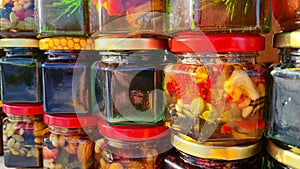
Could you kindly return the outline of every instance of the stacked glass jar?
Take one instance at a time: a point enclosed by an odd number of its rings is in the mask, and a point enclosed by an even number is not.
[[[244,34],[182,34],[174,37],[170,40],[170,51],[176,54],[178,61],[176,64],[170,64],[165,67],[164,85],[163,89],[167,99],[165,115],[167,125],[174,130],[172,145],[180,151],[179,156],[183,153],[187,158],[190,164],[196,168],[207,168],[210,166],[220,166],[229,168],[233,168],[242,164],[248,167],[249,163],[235,164],[236,160],[246,160],[251,157],[259,154],[259,148],[252,149],[253,146],[261,141],[264,129],[264,114],[266,79],[264,66],[255,62],[258,55],[258,51],[264,50],[264,38],[258,35]],[[194,153],[193,148],[183,148],[186,147],[200,147],[203,151],[215,152],[219,151],[226,155],[228,149],[236,151],[238,155],[232,158],[225,158],[220,156],[216,153],[209,154],[203,153]],[[177,160],[165,161],[170,169],[175,165],[180,165]],[[194,161],[206,161],[206,165],[198,163]],[[260,168],[262,164],[255,164],[256,168]],[[248,151],[247,156],[240,155]],[[169,157],[170,160],[175,157]],[[179,146],[183,144],[186,146]]]
[[[300,131],[299,125],[298,96],[299,92],[298,85],[300,72],[299,74],[299,51],[300,45],[299,40],[300,36],[300,32],[298,31],[279,33],[274,35],[273,44],[274,47],[279,49],[280,63],[275,63],[270,67],[269,80],[270,89],[268,92],[269,107],[267,119],[268,124],[267,125],[266,135],[269,140],[268,152],[275,162],[280,163],[280,166],[284,166],[292,168],[299,168],[300,146],[300,140],[298,136]],[[273,169],[277,166],[272,161],[268,167]]]

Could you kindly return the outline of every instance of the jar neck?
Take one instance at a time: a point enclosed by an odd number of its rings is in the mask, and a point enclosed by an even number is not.
[[[244,63],[255,64],[256,62],[256,58],[258,55],[258,53],[256,52],[238,52],[220,53],[216,53],[204,52],[202,53],[176,53],[177,58],[179,63],[190,64],[213,64],[232,63]]]
[[[178,150],[177,151],[179,155],[179,158],[185,162],[190,164],[194,166],[198,166],[198,164],[199,158],[188,154]]]
[[[45,55],[47,55],[47,60],[50,61],[73,61],[75,62],[78,57],[80,53],[80,51],[70,50],[47,50],[49,51],[45,51]]]
[[[87,128],[69,128],[63,127],[51,126],[47,126],[49,127],[49,131],[56,134],[67,135],[86,135],[85,129]]]
[[[282,63],[286,63],[295,64],[300,66],[300,49],[290,48],[282,48],[281,50],[280,48],[279,54],[281,57],[280,62]]]
[[[5,53],[5,57],[16,58],[22,57],[23,58],[35,58],[39,59],[38,55],[42,54],[41,51],[37,48],[4,48],[4,50],[3,50]]]
[[[17,115],[7,114],[7,117],[9,121],[16,122],[20,122],[24,121],[29,122],[39,121],[43,121],[43,115],[40,114],[36,115]]]

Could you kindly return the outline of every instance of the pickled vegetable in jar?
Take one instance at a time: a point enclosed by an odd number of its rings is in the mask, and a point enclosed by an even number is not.
[[[166,14],[166,19],[164,23],[164,30],[166,34],[171,35],[181,32],[197,31],[201,31],[211,33],[268,33],[271,29],[271,9],[270,0],[252,0],[250,1],[240,0],[174,0],[164,0],[164,11]]]
[[[208,146],[200,144],[199,143],[185,138],[179,135],[175,134],[171,136],[172,140],[172,144],[176,150],[171,154],[166,157],[164,161],[164,169],[219,169],[261,169],[262,163],[262,157],[260,153],[261,147],[261,143],[259,142],[252,145],[244,146],[230,146],[226,147],[220,146]]]
[[[157,169],[163,167],[163,161],[165,157],[169,152],[172,147],[170,143],[170,134],[168,129],[164,125],[158,126],[150,126],[152,127],[144,126],[111,126],[106,123],[100,120],[98,123],[99,132],[104,138],[97,140],[95,147],[96,158],[99,159],[100,167],[102,169],[109,169],[116,168],[120,169],[124,168],[138,168]]]
[[[278,145],[270,140],[269,139],[266,143],[267,147],[266,146],[267,154],[266,158],[264,161],[264,169],[298,169],[299,167],[300,156],[299,151],[296,153],[289,150],[289,148],[287,149]]]
[[[96,116],[105,121],[111,125],[159,125],[163,120],[163,114],[164,106],[162,100],[163,96],[162,91],[162,86],[163,68],[167,61],[166,59],[165,49],[167,49],[167,41],[159,39],[133,38],[100,38],[95,41],[95,47],[102,59],[96,62],[92,66],[92,90],[94,100],[92,100],[93,107],[97,107],[93,111]]]
[[[300,23],[299,25],[300,17],[300,0],[272,0],[272,4],[273,12],[274,17],[279,24],[281,29],[284,31],[294,31],[300,28]]]
[[[17,104],[11,105],[3,104],[3,110],[7,117],[3,122],[3,132],[4,154],[4,163],[6,167],[27,168],[34,168],[43,167],[42,147],[44,131],[47,126],[43,121],[43,116],[44,112],[43,110],[43,106],[39,105],[25,105]]]
[[[274,42],[273,46],[279,49],[280,62],[277,64],[273,64],[270,68],[270,92],[268,92],[268,97],[270,101],[269,109],[267,119],[267,125],[266,136],[271,139],[280,142],[281,144],[285,144],[292,145],[296,147],[300,147],[300,139],[298,136],[300,133],[299,119],[300,121],[299,112],[299,97],[300,89],[299,91],[300,73],[300,56],[299,58],[300,50],[300,44],[298,40],[300,36],[300,31],[295,31],[293,32],[274,34]]]
[[[86,39],[76,38],[64,38],[45,38],[40,40],[40,49],[45,50],[45,55],[47,55],[47,59],[42,65],[44,86],[43,84],[44,99],[44,109],[47,114],[70,113],[76,113],[80,114],[85,113],[89,113],[89,92],[90,92],[88,80],[89,78],[89,66],[88,62],[77,62],[77,58],[81,55],[81,50],[91,51],[93,46],[90,41]]]
[[[91,169],[95,169],[97,164],[94,158],[94,147],[95,143],[86,132],[98,125],[97,124],[97,120],[93,116],[71,115],[72,114],[64,115],[51,115],[45,114],[44,119],[45,123],[48,125],[48,132],[44,134],[43,155],[43,164],[45,168],[54,168]],[[99,133],[97,129],[92,131]]]
[[[43,53],[39,49],[38,40],[34,39],[16,38],[17,39],[11,38],[12,39],[6,38],[0,40],[0,44],[4,49],[5,55],[2,56],[0,60],[1,66],[1,98],[4,103],[42,103],[42,71],[41,64],[46,58]]]
[[[35,8],[34,4],[34,0],[2,0],[0,6],[0,37],[11,38],[34,38],[35,36],[34,30],[35,24],[34,8]]]
[[[165,94],[166,104],[165,114],[166,125],[178,132],[202,143],[202,144],[226,146],[235,145],[246,145],[251,144],[261,139],[264,129],[264,114],[266,78],[264,66],[256,63],[257,52],[264,49],[264,38],[257,35],[233,34],[212,34],[210,35],[184,35],[173,38],[170,42],[170,50],[175,53],[178,59],[178,63],[174,64],[168,64],[165,68],[164,85],[163,89]]]
[[[70,1],[62,0],[36,0],[35,2],[36,10],[35,8],[36,14],[35,13],[36,21],[36,26],[35,30],[38,38],[48,37],[67,36],[79,36],[84,37],[89,35],[90,33],[88,14],[88,6],[89,0],[68,0]]]
[[[99,27],[98,31],[98,35],[105,34],[122,34],[126,35],[133,34],[162,34],[163,18],[163,4],[162,0],[92,0],[92,6],[96,6],[98,13],[98,22],[90,23]],[[91,15],[90,18],[94,18]]]

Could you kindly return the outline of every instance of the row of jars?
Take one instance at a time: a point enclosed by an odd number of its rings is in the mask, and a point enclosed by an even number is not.
[[[40,38],[44,37],[63,36],[100,36],[110,34],[122,34],[126,36],[133,36],[137,34],[153,35],[172,35],[178,32],[187,31],[197,31],[225,33],[268,33],[271,28],[271,0],[232,1],[214,0],[115,0],[73,0],[69,1],[59,0],[4,0],[0,5],[0,37],[36,37]]]

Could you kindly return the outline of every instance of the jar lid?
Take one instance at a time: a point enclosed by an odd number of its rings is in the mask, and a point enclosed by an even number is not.
[[[44,110],[43,109],[43,105],[36,105],[18,104],[5,104],[4,102],[2,109],[5,114],[18,115],[34,115],[45,114]]]
[[[186,136],[181,134],[172,134],[171,141],[172,145],[177,149],[188,154],[195,156],[195,157],[212,159],[223,160],[236,160],[248,158],[258,154],[261,149],[261,144],[262,143],[258,142],[252,145],[246,146],[209,146],[201,144],[200,145],[197,141],[193,140]]]
[[[164,49],[168,49],[168,41],[164,39],[144,38],[99,38],[95,40],[95,49],[98,50],[147,50]]]
[[[11,47],[14,48],[22,47],[26,48],[28,47],[37,48],[39,47],[39,43],[37,39],[18,38],[2,38],[4,39],[0,39],[0,44],[1,48]]]
[[[86,115],[67,114],[57,114],[53,115],[45,114],[44,117],[44,121],[47,125],[52,126],[68,128],[82,128],[86,127],[95,126],[97,125],[97,118],[94,117],[96,116]]]
[[[300,155],[294,153],[288,150],[283,149],[273,143],[272,141],[268,140],[267,142],[267,146],[266,148],[269,155],[273,158],[279,162],[292,168],[299,169],[299,163],[296,163],[300,161]]]
[[[273,39],[273,47],[278,48],[300,48],[300,30],[296,31],[290,32],[287,32],[274,34]]]
[[[94,50],[94,41],[90,39],[74,37],[56,37],[54,38],[44,38],[39,40],[39,48],[42,50]]]
[[[250,52],[261,51],[265,49],[265,38],[259,35],[247,34],[180,34],[170,39],[170,51],[175,52]]]
[[[169,130],[166,126],[162,125],[156,126],[113,126],[109,125],[103,121],[99,120],[98,123],[98,128],[101,135],[108,138],[117,140],[128,141],[142,141],[155,139],[160,138],[168,134],[169,134]]]

